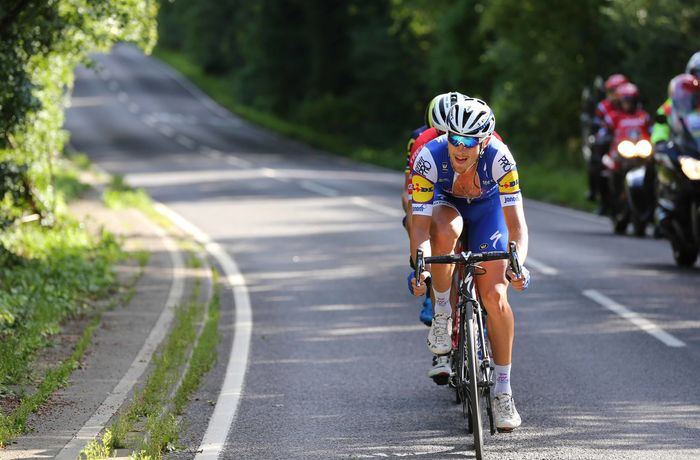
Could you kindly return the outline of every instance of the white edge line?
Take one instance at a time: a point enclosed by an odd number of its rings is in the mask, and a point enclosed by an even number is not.
[[[249,353],[251,335],[253,324],[252,312],[248,290],[244,278],[235,262],[219,244],[214,242],[203,232],[177,213],[161,203],[156,203],[155,207],[157,211],[171,219],[174,223],[184,231],[192,235],[217,260],[224,272],[225,276],[233,291],[235,306],[235,316],[234,337],[227,365],[224,381],[206,431],[199,447],[199,453],[195,456],[195,460],[204,460],[217,459],[220,455],[225,444],[228,433],[235,419],[242,392]]]
[[[560,272],[555,268],[551,267],[543,263],[538,260],[528,256],[526,264],[528,267],[533,268],[539,273],[541,274],[553,276],[557,275]]]
[[[132,362],[129,368],[119,382],[89,419],[70,441],[65,445],[55,458],[59,460],[76,460],[85,446],[99,434],[123,403],[134,386],[149,364],[153,354],[166,335],[173,320],[175,307],[181,300],[184,290],[184,261],[176,243],[158,226],[146,219],[144,220],[163,241],[170,254],[175,274],[166,303],[157,321],[139,352]]]
[[[337,190],[309,181],[303,181],[298,184],[303,189],[328,197],[335,197],[339,196],[339,192]]]
[[[625,306],[618,303],[601,293],[595,290],[583,290],[582,294],[592,300],[629,321],[643,331],[651,335],[669,347],[685,347],[685,343],[665,331],[652,322],[644,318],[638,314],[630,310]]]

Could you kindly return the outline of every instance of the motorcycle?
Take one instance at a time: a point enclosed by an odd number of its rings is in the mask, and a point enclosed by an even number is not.
[[[695,113],[681,123],[681,133],[671,141],[660,145],[655,154],[657,203],[655,217],[664,236],[669,239],[677,265],[687,267],[693,266],[697,258],[700,245],[700,114]]]
[[[616,234],[624,234],[633,215],[631,211],[626,177],[631,170],[642,167],[647,164],[652,156],[652,147],[648,131],[637,124],[622,121],[619,128],[615,130],[611,150],[602,157],[603,169],[603,175],[607,191],[604,197],[608,202],[603,205],[607,209],[613,225],[613,229]],[[635,227],[635,234],[644,234],[646,226],[638,222]]]

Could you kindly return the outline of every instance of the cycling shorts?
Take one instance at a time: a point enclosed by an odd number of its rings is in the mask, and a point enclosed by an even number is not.
[[[469,202],[467,199],[454,197],[445,193],[438,189],[433,202],[433,206],[445,205],[455,209],[461,216],[464,222],[464,226],[468,227],[468,250],[475,252],[498,251],[506,251],[508,244],[508,232],[501,204],[499,195],[495,194],[490,199]]]

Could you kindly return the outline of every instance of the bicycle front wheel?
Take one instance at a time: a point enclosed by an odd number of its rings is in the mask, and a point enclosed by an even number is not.
[[[469,314],[467,320],[463,324],[463,332],[466,339],[466,351],[468,379],[469,405],[474,445],[477,460],[483,459],[483,434],[482,417],[480,405],[480,397],[478,385],[478,378],[479,372],[476,353],[475,320],[473,314]]]

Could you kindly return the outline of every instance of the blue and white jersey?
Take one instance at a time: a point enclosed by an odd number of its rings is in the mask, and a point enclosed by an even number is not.
[[[411,183],[412,187],[412,206],[413,214],[431,216],[436,195],[446,195],[454,198],[466,200],[470,203],[476,203],[500,197],[501,207],[510,206],[521,203],[522,199],[519,184],[518,174],[515,161],[507,146],[500,140],[493,136],[477,163],[477,170],[481,191],[479,197],[471,197],[461,196],[453,193],[453,186],[458,176],[453,169],[449,158],[447,136],[442,135],[424,146],[417,156],[413,166]]]

